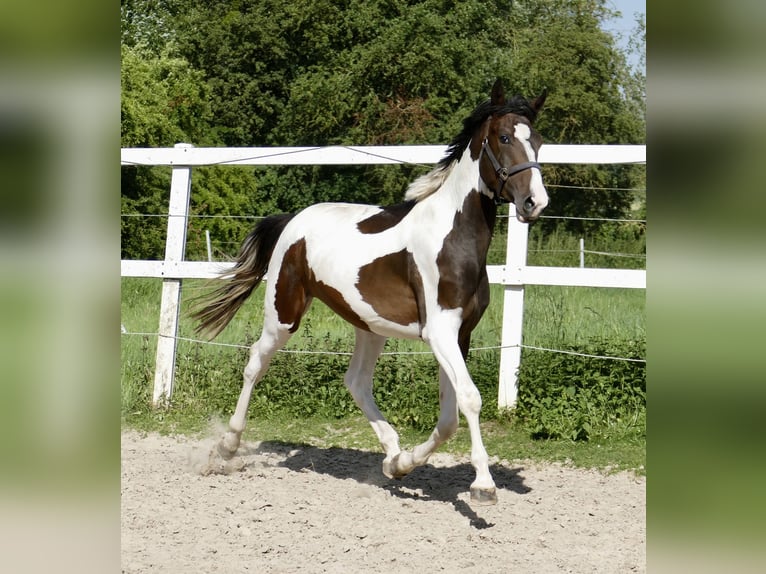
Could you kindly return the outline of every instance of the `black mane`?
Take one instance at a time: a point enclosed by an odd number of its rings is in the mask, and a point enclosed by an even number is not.
[[[517,94],[503,105],[492,105],[490,100],[487,100],[476,107],[472,114],[463,120],[463,129],[452,141],[448,146],[445,157],[438,163],[439,167],[446,167],[454,161],[459,160],[470,142],[476,130],[492,115],[504,115],[508,113],[513,113],[527,118],[532,124],[536,120],[537,113],[526,99]]]

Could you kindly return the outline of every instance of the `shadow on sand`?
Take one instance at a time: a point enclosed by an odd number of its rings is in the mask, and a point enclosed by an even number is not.
[[[389,479],[383,475],[381,468],[384,454],[338,447],[322,448],[309,445],[300,445],[278,441],[264,441],[256,447],[240,446],[240,454],[275,454],[285,458],[278,465],[297,472],[309,471],[327,475],[340,479],[351,479],[360,483],[374,485],[399,498],[414,500],[437,501],[451,504],[457,512],[469,519],[471,525],[478,529],[491,528],[494,524],[488,523],[475,512],[468,503],[460,499],[459,495],[465,493],[476,475],[471,463],[461,463],[448,467],[435,467],[429,464],[417,468],[410,474],[401,479]],[[498,490],[505,490],[524,495],[532,490],[523,483],[523,477],[519,475],[523,468],[510,468],[494,463],[489,467]]]

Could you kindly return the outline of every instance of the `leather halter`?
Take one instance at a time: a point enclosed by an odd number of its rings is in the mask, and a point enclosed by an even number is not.
[[[514,165],[509,168],[502,167],[489,146],[487,137],[482,144],[482,153],[486,153],[495,171],[496,177],[502,181],[500,189],[494,192],[494,201],[498,204],[509,201],[503,199],[501,194],[505,184],[510,177],[520,172],[533,168],[541,169],[539,162],[525,162]]]

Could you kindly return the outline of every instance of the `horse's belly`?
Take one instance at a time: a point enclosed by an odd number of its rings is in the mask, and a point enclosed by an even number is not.
[[[368,330],[380,335],[397,338],[410,339],[420,339],[420,325],[416,323],[405,325],[389,321],[379,316],[374,318],[370,318],[367,324]]]
[[[414,307],[414,300],[407,297],[389,300],[387,305],[382,305],[382,301],[367,302],[356,289],[351,287],[344,289],[338,285],[332,286],[320,283],[314,283],[311,288],[311,295],[321,300],[332,310],[344,319],[355,326],[384,336],[400,338],[416,339],[420,337],[420,325],[416,318],[418,313]]]

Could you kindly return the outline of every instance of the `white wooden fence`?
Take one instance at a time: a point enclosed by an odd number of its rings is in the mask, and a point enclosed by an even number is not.
[[[173,167],[172,172],[165,256],[165,261],[121,260],[121,276],[162,278],[163,282],[158,337],[153,398],[155,405],[172,395],[175,365],[177,333],[182,280],[189,278],[214,278],[234,264],[184,260],[193,166],[213,165],[344,165],[418,163],[435,164],[445,155],[445,145],[405,146],[352,146],[272,148],[196,148],[189,144],[178,144],[173,148],[125,148],[121,150],[121,165],[163,165]],[[633,270],[526,266],[528,226],[509,216],[505,265],[489,265],[487,269],[490,283],[504,285],[504,298],[498,397],[498,407],[505,408],[515,405],[517,390],[517,373],[520,365],[525,284],[634,288],[646,288],[646,274],[645,270]],[[546,145],[541,147],[538,159],[540,163],[582,164],[646,163],[645,145]]]

